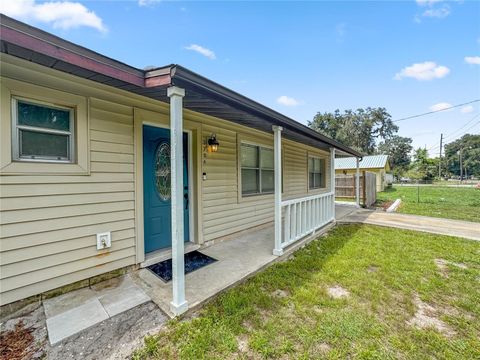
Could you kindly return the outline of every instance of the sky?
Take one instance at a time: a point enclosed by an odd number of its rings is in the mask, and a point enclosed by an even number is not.
[[[179,64],[305,124],[318,112],[374,107],[385,107],[394,120],[480,99],[480,1],[447,1],[437,0],[381,1],[239,2],[228,1],[194,2],[146,0],[116,1],[0,0],[0,12],[21,20],[73,42],[138,68],[171,64]],[[447,143],[466,133],[480,133],[480,101],[452,109],[399,122],[399,135],[411,137],[415,147],[427,147],[431,156],[438,155],[440,134],[444,134]]]

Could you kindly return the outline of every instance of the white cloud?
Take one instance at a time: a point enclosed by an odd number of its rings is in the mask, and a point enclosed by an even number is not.
[[[285,96],[287,95],[283,95],[279,97],[278,97],[276,101],[280,104],[286,106],[296,106],[300,104],[301,103],[297,100],[291,97]]]
[[[440,4],[444,0],[416,0],[417,5],[425,9],[421,14],[422,15],[417,14],[414,18],[414,22],[421,23],[421,17],[426,17],[442,19],[450,15],[451,11],[450,5],[445,3]]]
[[[430,107],[429,109],[432,111],[439,111],[448,109],[452,107],[452,104],[444,102],[440,102],[442,103],[438,103],[431,106]]]
[[[196,44],[192,44],[184,48],[186,49],[194,51],[212,60],[214,60],[217,58],[216,57],[215,53],[211,50],[209,49]]]
[[[41,22],[51,24],[54,28],[65,29],[77,28],[83,26],[94,28],[105,33],[107,29],[101,18],[82,4],[78,2],[64,1],[53,1],[38,3],[34,0],[0,0],[0,12],[8,16],[25,21]]]
[[[426,80],[430,80],[444,77],[449,74],[450,70],[448,67],[439,65],[431,61],[427,61],[422,63],[416,63],[410,66],[403,68],[399,73],[395,74],[394,79],[397,80],[408,77],[423,81]]]
[[[469,64],[473,64],[480,65],[480,56],[468,56],[464,58],[465,62]]]
[[[422,16],[427,17],[433,17],[441,19],[446,17],[451,14],[450,7],[446,4],[441,7],[437,8],[432,8],[424,11],[422,15]]]
[[[160,2],[162,0],[138,0],[138,5],[142,7],[152,6]]]
[[[460,113],[470,113],[474,111],[474,107],[472,105],[468,105],[463,107],[462,107],[460,111],[462,112]]]
[[[436,3],[443,1],[441,0],[416,0],[416,3],[420,6],[432,6]]]

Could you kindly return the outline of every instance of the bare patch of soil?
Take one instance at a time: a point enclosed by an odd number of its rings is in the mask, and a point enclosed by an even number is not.
[[[241,353],[247,353],[249,349],[248,344],[248,337],[245,335],[241,335],[237,337],[238,349]]]
[[[367,268],[367,272],[371,273],[376,272],[377,272],[379,268],[377,268],[379,267],[375,265],[371,265]]]
[[[310,350],[311,355],[317,356],[321,354],[321,355],[325,355],[331,350],[331,346],[326,343],[322,342],[320,343],[314,344]]]
[[[327,290],[328,295],[333,298],[338,299],[343,298],[347,298],[350,296],[350,292],[340,286],[336,285],[337,286],[329,287]]]
[[[246,330],[250,332],[254,330],[254,327],[250,321],[246,320],[244,321],[243,321],[242,325]]]
[[[466,264],[453,262],[445,260],[446,259],[437,258],[439,259],[434,259],[434,262],[440,271],[441,275],[444,277],[448,277],[448,265],[450,265],[464,270],[469,268]]]
[[[395,202],[391,200],[387,200],[385,201],[380,204],[382,209],[385,211]]]
[[[280,298],[284,298],[290,295],[289,294],[287,291],[286,291],[279,289],[278,289],[271,293],[271,295],[274,297]]]
[[[448,337],[455,335],[455,332],[445,323],[441,320],[436,317],[437,311],[434,307],[428,304],[423,302],[416,293],[413,300],[417,310],[414,317],[407,321],[407,325],[421,329],[425,329],[432,328],[443,334]]]

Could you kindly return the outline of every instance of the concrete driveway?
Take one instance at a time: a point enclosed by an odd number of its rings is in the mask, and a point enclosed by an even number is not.
[[[437,234],[461,237],[473,240],[480,241],[480,223],[422,216],[393,213],[387,213],[382,211],[359,209],[350,206],[340,205],[336,205],[337,223],[361,223],[400,228]]]

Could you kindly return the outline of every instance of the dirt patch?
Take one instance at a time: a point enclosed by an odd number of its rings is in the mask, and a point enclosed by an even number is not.
[[[249,350],[248,341],[248,337],[245,335],[241,335],[237,337],[238,349],[241,353],[247,353]]]
[[[464,270],[469,268],[468,267],[467,265],[463,263],[459,263],[448,261],[444,259],[438,258],[439,259],[434,259],[434,262],[440,271],[441,275],[444,277],[448,277],[448,265],[456,267]]]
[[[455,335],[455,332],[445,323],[441,320],[436,317],[437,311],[434,307],[428,304],[423,302],[416,293],[413,300],[417,310],[414,316],[409,320],[407,322],[408,325],[420,329],[432,329],[432,328],[448,337]]]
[[[367,268],[367,272],[372,273],[377,272],[379,268],[377,268],[379,267],[375,265],[371,265]]]
[[[443,259],[434,259],[434,262],[436,266],[437,266],[439,270],[441,275],[444,277],[448,277],[448,270],[447,261]]]
[[[100,359],[111,360],[124,359],[129,358],[132,352],[137,348],[143,345],[143,336],[156,334],[163,329],[163,325],[167,319],[161,310],[152,302],[148,302],[108,319],[96,325],[70,337],[53,346],[49,346],[48,350],[48,359],[71,359],[94,360]]]
[[[253,325],[250,321],[246,320],[242,322],[242,326],[249,332],[253,331],[254,330],[254,326]]]
[[[322,342],[314,344],[313,344],[309,352],[312,356],[325,355],[331,350],[331,346],[329,344]]]
[[[385,201],[380,204],[381,208],[385,211],[395,202],[393,201],[387,200]]]
[[[333,298],[338,299],[343,298],[347,298],[350,296],[350,292],[344,288],[340,286],[336,285],[337,286],[329,287],[327,290],[328,295]]]
[[[279,298],[284,298],[289,296],[289,293],[287,291],[279,289],[278,289],[273,292],[270,294],[274,297]]]
[[[448,316],[459,318],[463,318],[469,321],[474,321],[476,317],[472,314],[464,310],[460,311],[460,310],[451,306],[445,305],[440,308],[439,311],[440,312]]]
[[[32,312],[23,316],[9,320],[2,325],[2,331],[0,334],[0,359],[7,359],[11,360],[20,359],[37,359],[45,357],[44,346],[47,336],[44,319],[43,307],[40,307]]]

